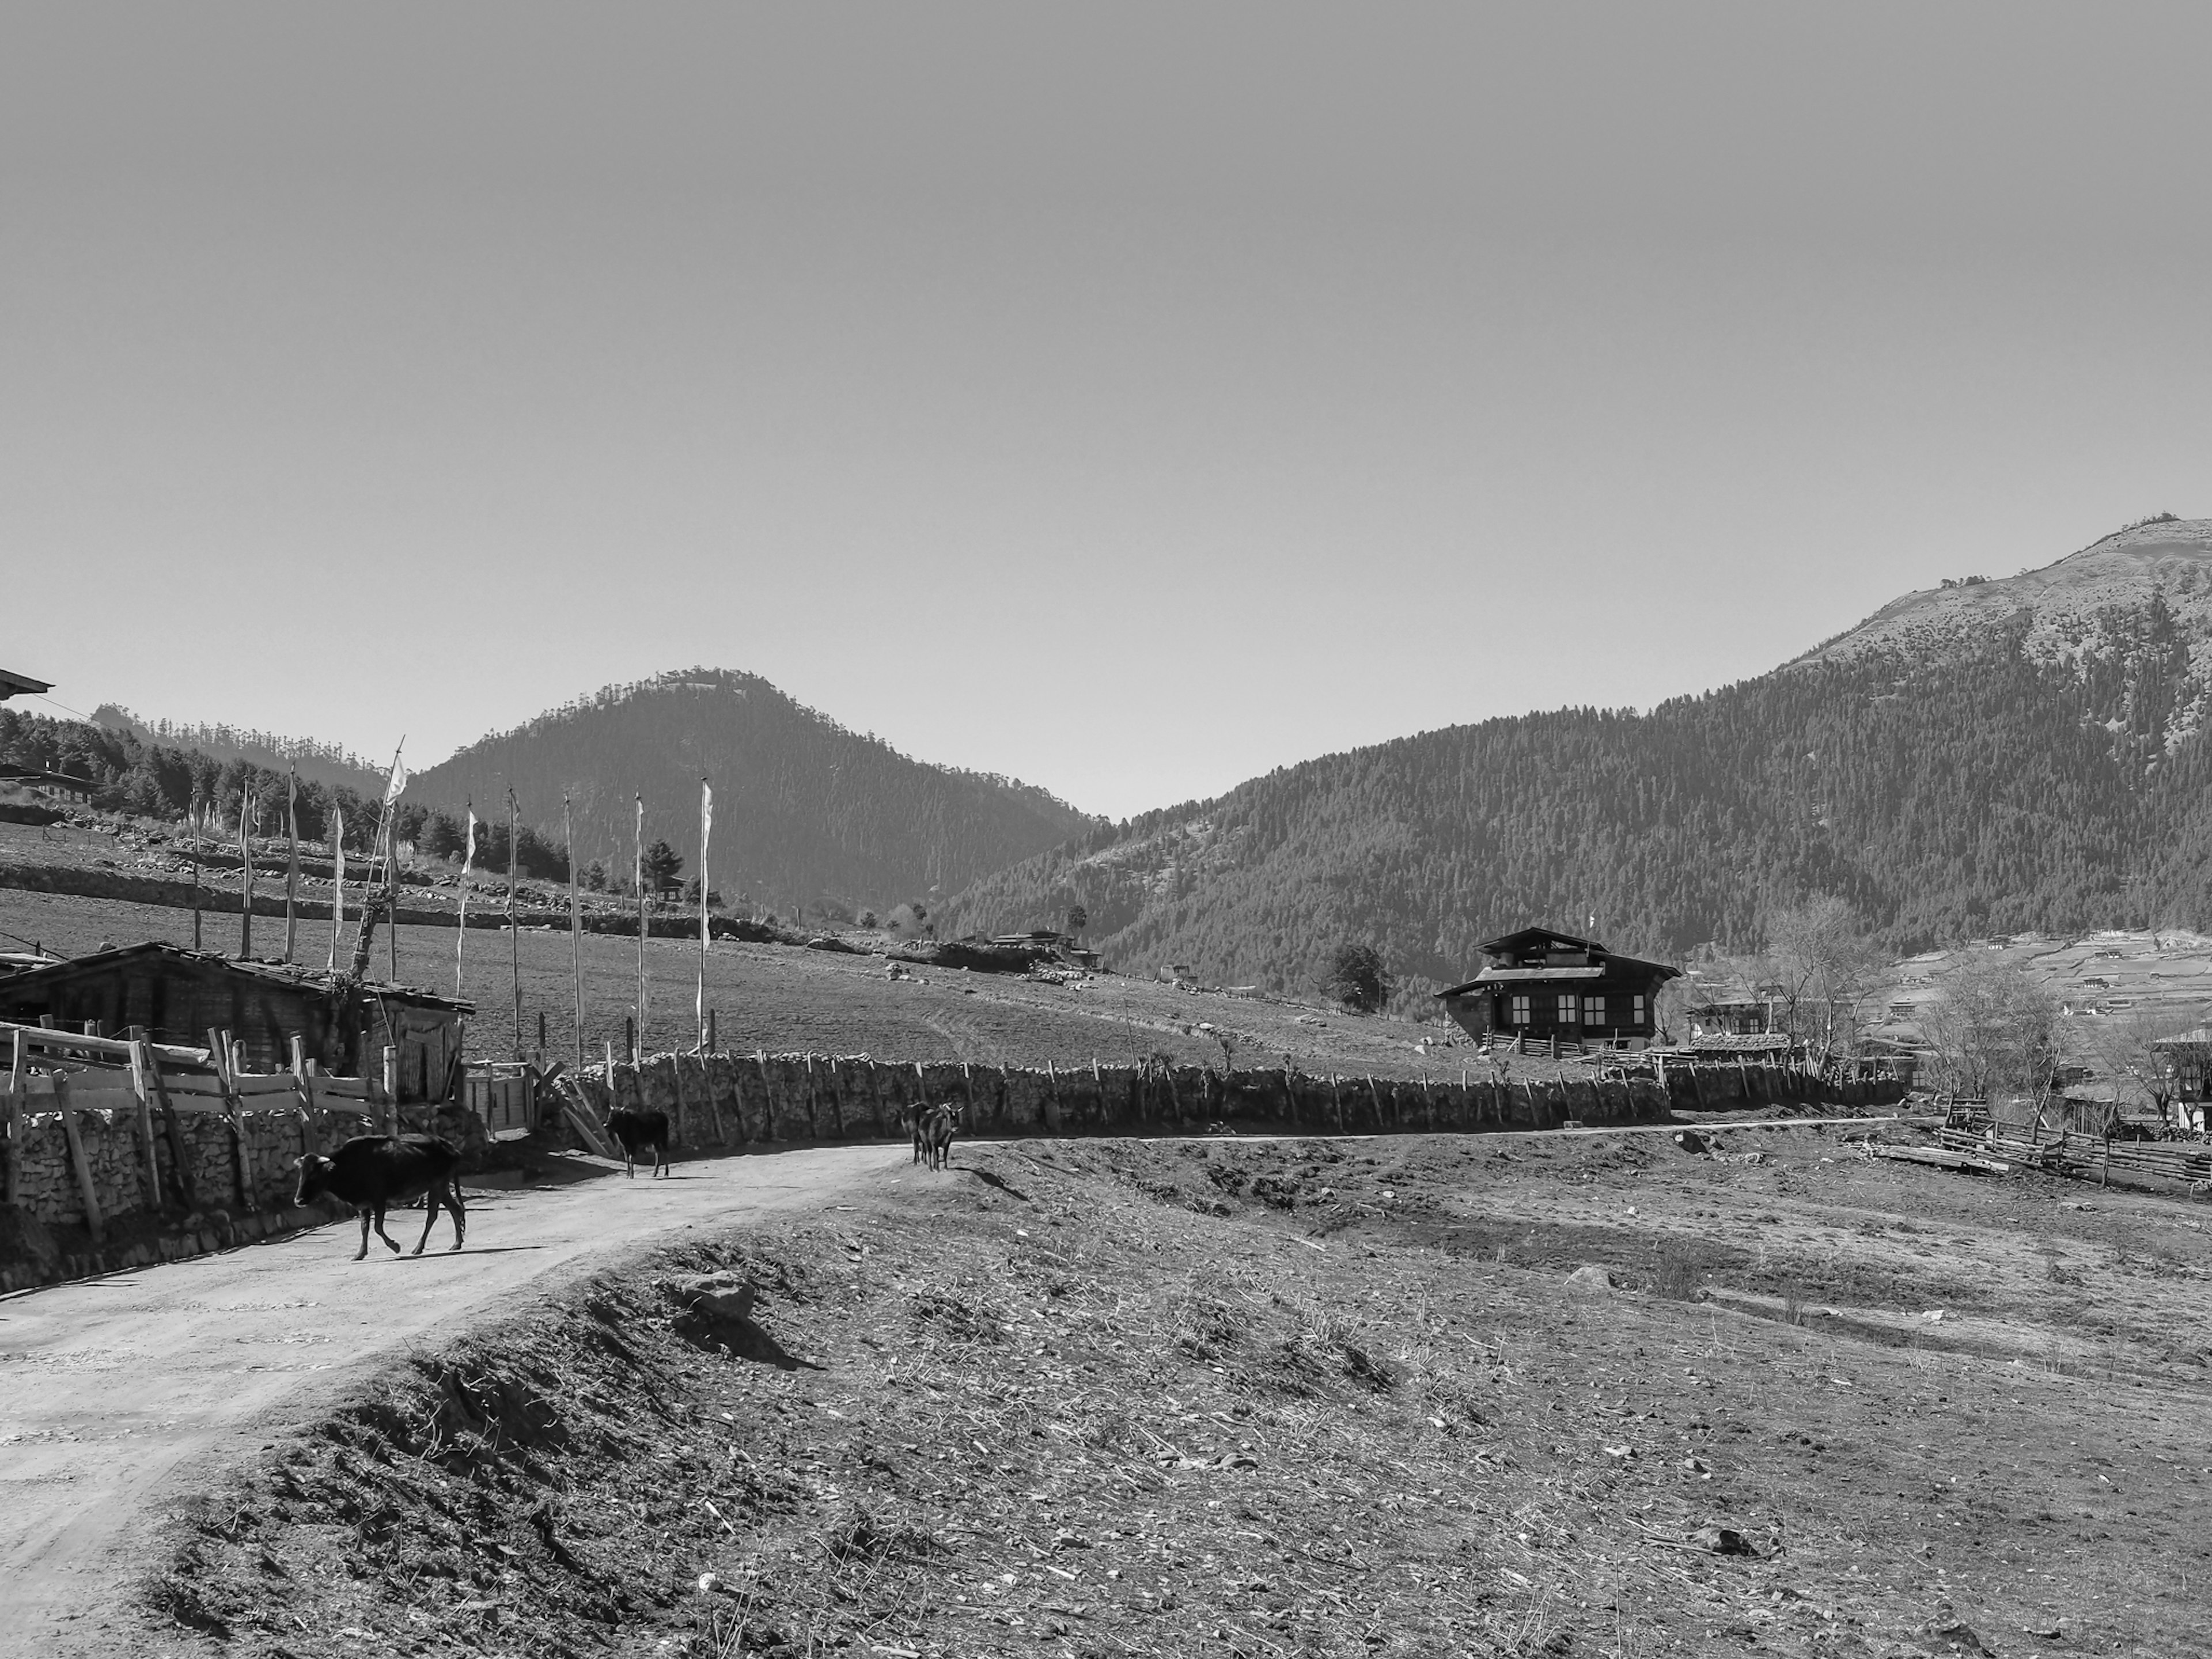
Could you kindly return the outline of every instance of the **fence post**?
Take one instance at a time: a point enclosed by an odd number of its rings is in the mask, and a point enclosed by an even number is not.
[[[397,1048],[388,1044],[382,1051],[382,1083],[387,1135],[396,1136],[400,1133],[401,1124],[398,1098],[398,1089]]]
[[[69,1098],[66,1073],[58,1069],[52,1073],[51,1081],[72,1166],[76,1178],[91,1238],[96,1246],[105,1243],[105,1227],[93,1177],[73,1108]]]
[[[4,1188],[4,1201],[12,1208],[20,1203],[21,1164],[23,1157],[22,1125],[22,1102],[27,1080],[27,1038],[20,1028],[13,1032],[13,1054],[5,1129],[7,1158]]]
[[[149,1086],[145,1074],[143,1028],[131,1027],[130,1054],[133,1091],[137,1102],[137,1128],[143,1155],[146,1203],[157,1212],[163,1205]]]
[[[256,1209],[252,1164],[240,1099],[234,1090],[231,1066],[231,1046],[228,1033],[211,1028],[208,1032],[210,1060],[224,1099],[226,1117],[232,1133],[234,1173],[241,1207],[249,1212]]]
[[[302,1039],[295,1034],[289,1040],[290,1064],[295,1091],[300,1100],[301,1130],[301,1154],[303,1158],[314,1154],[319,1143],[313,1128],[314,1101],[312,1081],[306,1062]]]

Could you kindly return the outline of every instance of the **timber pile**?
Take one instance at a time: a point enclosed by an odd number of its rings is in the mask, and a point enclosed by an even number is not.
[[[1863,1148],[1872,1158],[1923,1164],[1963,1172],[2003,1174],[2011,1172],[2014,1165],[1957,1149],[1912,1147],[1867,1142]]]
[[[2106,1180],[2115,1171],[2130,1178],[2166,1180],[2187,1187],[2212,1182],[2212,1146],[2193,1142],[2152,1142],[2106,1139],[2062,1131],[2054,1139],[2021,1138],[1993,1127],[1979,1131],[1945,1129],[1936,1132],[1939,1145],[1947,1150],[2002,1160],[2021,1168],[2037,1169],[2073,1178]]]

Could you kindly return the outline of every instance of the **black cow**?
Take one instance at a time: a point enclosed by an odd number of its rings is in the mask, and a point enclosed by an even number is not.
[[[667,1115],[659,1111],[617,1109],[609,1114],[605,1126],[623,1148],[626,1173],[634,1178],[635,1156],[641,1149],[651,1147],[653,1156],[653,1176],[658,1176],[667,1173],[665,1155],[669,1144],[670,1130]]]
[[[915,1143],[926,1166],[939,1170],[945,1168],[949,1161],[951,1146],[958,1126],[963,1108],[956,1104],[945,1104],[937,1107],[921,1117],[916,1127]]]
[[[355,1208],[362,1222],[362,1241],[356,1261],[367,1256],[372,1218],[377,1236],[396,1254],[402,1249],[384,1230],[386,1208],[427,1194],[425,1229],[412,1254],[422,1255],[442,1206],[451,1214],[455,1234],[453,1250],[461,1249],[465,1231],[465,1212],[455,1177],[460,1155],[447,1140],[430,1135],[363,1135],[348,1139],[331,1156],[307,1155],[297,1160],[300,1175],[295,1205],[304,1205],[327,1193]]]

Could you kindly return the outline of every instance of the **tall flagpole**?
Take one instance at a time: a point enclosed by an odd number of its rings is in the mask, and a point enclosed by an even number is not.
[[[568,796],[563,793],[563,832],[568,860],[570,866],[570,911],[576,1073],[580,1077],[584,1066],[584,1033],[580,958],[580,911],[579,880]]]
[[[191,905],[193,922],[193,950],[198,951],[203,949],[200,890],[202,809],[198,798],[196,794],[188,805],[186,822],[191,832],[192,857]]]
[[[465,922],[477,823],[471,798],[467,800],[464,864],[459,878],[454,996],[457,1001],[463,999]]]
[[[708,861],[713,817],[713,799],[711,787],[707,779],[702,776],[701,805],[701,848],[697,878],[700,894],[701,955],[695,1005],[698,1050],[703,1056],[706,1042],[706,1016],[704,1007],[704,960],[712,949],[708,902],[710,883]]]
[[[286,920],[284,959],[288,963],[294,959],[296,940],[296,905],[299,873],[299,851],[296,817],[297,790],[296,763],[293,763],[289,775],[287,815],[289,852],[286,896]]]
[[[519,805],[511,785],[507,791],[510,811],[510,826],[507,906],[513,986],[514,1057],[518,1062],[523,1059],[522,998],[520,977],[518,891],[519,869]]]
[[[238,832],[241,864],[241,928],[239,958],[243,961],[252,956],[252,922],[254,868],[248,837],[248,817],[249,793],[242,788],[239,809]]]
[[[635,836],[634,878],[637,912],[637,1012],[633,1060],[640,1060],[646,1051],[647,985],[646,972],[646,946],[647,920],[643,876],[643,838],[644,811],[641,792],[636,798]]]
[[[341,808],[333,793],[329,828],[333,870],[332,930],[327,969],[336,974],[344,923],[343,887],[345,871],[343,815]]]

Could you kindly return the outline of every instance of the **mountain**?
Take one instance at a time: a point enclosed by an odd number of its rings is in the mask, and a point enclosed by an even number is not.
[[[196,752],[218,762],[240,761],[280,775],[295,767],[302,779],[380,797],[389,763],[358,756],[339,745],[216,724],[180,724],[164,720],[149,721],[112,703],[102,703],[94,712],[91,723],[110,732],[136,738],[142,745]]]
[[[1773,908],[1817,893],[1845,896],[1882,941],[1902,951],[1991,933],[2212,922],[2212,521],[2161,519],[2131,526],[2047,568],[2000,580],[1967,579],[1906,596],[1812,653],[1758,678],[1638,712],[1568,708],[1455,726],[1279,769],[1214,799],[1102,827],[976,883],[944,909],[946,927],[995,931],[1043,924],[1084,906],[1092,943],[1125,969],[1187,962],[1209,980],[1310,989],[1328,950],[1347,937],[1376,944],[1401,977],[1446,983],[1474,970],[1477,942],[1528,921],[1551,923],[1644,955],[1679,956],[1707,941],[1753,947]]]
[[[715,792],[710,878],[727,898],[744,892],[773,906],[837,899],[881,908],[954,890],[1089,829],[1093,820],[1042,790],[1007,779],[922,763],[799,704],[756,675],[697,668],[599,692],[472,744],[413,778],[407,799],[458,815],[471,799],[481,817],[503,814],[507,787],[515,789],[524,822],[555,842],[562,839],[562,793],[571,793],[575,857],[627,872],[633,855],[635,795],[645,797],[647,840],[665,839],[684,857],[686,877],[697,869],[700,778],[708,778]]]

